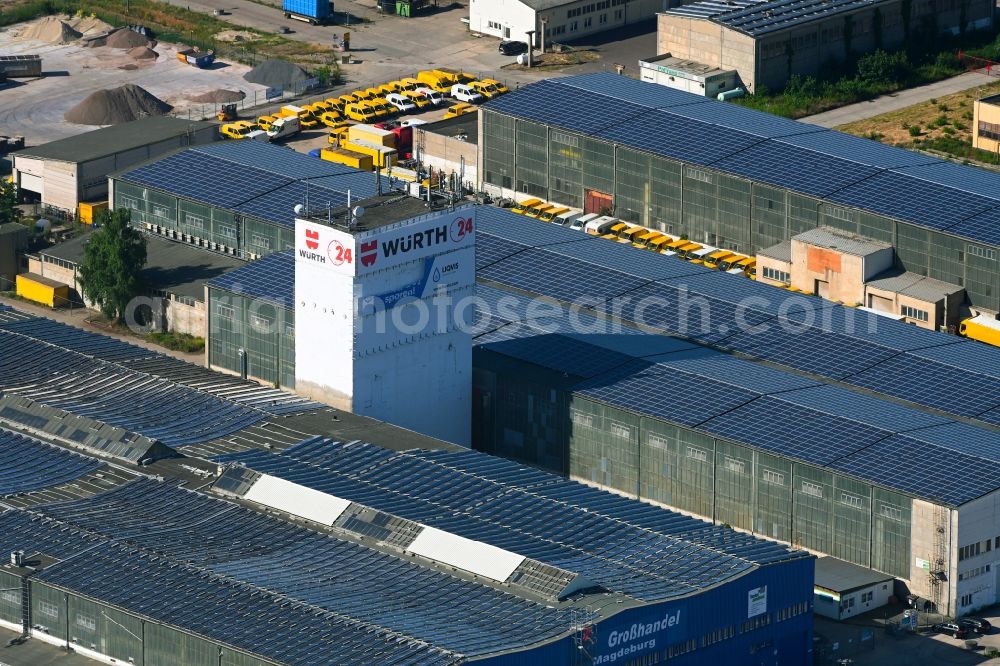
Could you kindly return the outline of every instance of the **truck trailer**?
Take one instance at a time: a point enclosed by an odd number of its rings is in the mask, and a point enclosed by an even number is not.
[[[283,0],[282,7],[285,17],[306,22],[315,25],[326,24],[332,22],[334,13],[334,3],[330,0]]]

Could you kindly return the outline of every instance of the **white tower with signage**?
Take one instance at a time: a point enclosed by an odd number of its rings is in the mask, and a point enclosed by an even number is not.
[[[295,319],[296,391],[337,408],[383,420],[420,433],[468,446],[471,438],[471,402],[472,344],[470,330],[475,277],[475,206],[439,205],[394,192],[353,203],[350,208],[301,212],[295,230]]]

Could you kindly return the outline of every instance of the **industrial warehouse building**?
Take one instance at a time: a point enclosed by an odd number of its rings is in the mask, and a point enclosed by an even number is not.
[[[141,665],[202,666],[437,664],[753,663],[803,666],[812,663],[813,556],[756,537],[594,489],[552,474],[439,442],[216,373],[125,343],[8,309],[0,311],[0,547],[13,556],[0,569],[0,625],[86,656]]]
[[[993,3],[983,0],[956,3],[948,0],[769,0],[702,0],[669,9],[658,16],[657,53],[692,60],[711,67],[737,71],[741,83],[749,92],[780,91],[792,76],[818,76],[836,63],[845,63],[856,57],[879,49],[897,50],[912,42],[933,41],[940,35],[991,29],[993,24]]]
[[[477,236],[478,321],[474,341],[474,447],[567,474],[572,478],[815,551],[892,576],[899,581],[897,596],[910,592],[932,601],[944,613],[958,616],[997,602],[1000,558],[1000,350],[958,337],[926,330],[812,297],[789,292],[497,209],[480,209]],[[539,307],[539,297],[559,303],[557,307]]]
[[[16,152],[12,156],[14,182],[20,191],[35,196],[45,210],[74,219],[79,215],[79,203],[107,201],[108,197],[108,175],[183,147],[207,144],[219,139],[218,126],[211,122],[189,121],[166,116],[146,118],[103,128]]]
[[[664,0],[472,0],[469,4],[469,27],[472,32],[495,36],[505,40],[528,42],[527,31],[534,31],[533,40],[535,46],[540,47],[547,43],[572,41],[586,36],[614,29],[653,18],[666,5]]]
[[[623,220],[750,255],[821,225],[894,245],[898,268],[965,288],[973,308],[997,313],[1000,307],[1000,175],[815,126],[781,118],[664,87],[604,73],[540,81],[485,104],[480,111],[480,177],[482,189],[504,197],[537,197],[594,213],[607,209]]]
[[[997,587],[983,571],[996,572],[1000,518],[993,507],[1000,485],[1000,351],[979,343],[919,328],[875,315],[604,240],[491,207],[477,209],[477,293],[473,364],[473,447],[541,467],[587,483],[838,558],[898,579],[894,594],[919,594],[949,614],[964,614],[996,602]],[[237,348],[251,349],[249,362],[275,371],[294,363],[294,260],[289,253],[272,256],[211,282],[209,299],[223,307],[211,309],[209,342],[213,361],[232,371],[238,368]],[[258,312],[286,327],[253,326]],[[537,296],[559,303],[559,307],[537,309]],[[964,471],[961,483],[954,479],[956,464]],[[565,312],[574,302],[583,310]]]
[[[285,147],[253,141],[229,141],[213,145],[187,149],[129,170],[110,175],[109,183],[111,207],[131,209],[133,223],[146,231],[246,259],[251,259],[292,248],[296,205],[339,206],[345,204],[349,190],[358,198],[372,195],[377,191],[376,175],[364,173],[350,167],[310,157]]]

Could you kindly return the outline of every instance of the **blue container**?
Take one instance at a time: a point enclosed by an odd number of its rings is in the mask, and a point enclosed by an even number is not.
[[[328,0],[283,0],[283,11],[304,16],[309,17],[322,21],[329,18],[332,13],[333,3]]]
[[[313,149],[308,152],[309,156],[317,158],[321,158],[321,149]]]

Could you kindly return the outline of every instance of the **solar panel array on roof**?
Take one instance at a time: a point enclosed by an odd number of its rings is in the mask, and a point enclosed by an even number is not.
[[[910,151],[721,102],[608,73],[597,73],[538,82],[486,103],[484,109],[579,132],[606,141],[785,188],[984,243],[998,244],[1000,224],[994,224],[1000,205],[1000,174],[952,163]],[[764,24],[789,25],[820,12],[839,11],[867,0],[777,0],[730,11],[727,15],[745,22],[747,29],[765,29]],[[670,12],[693,12],[691,5]],[[764,15],[765,8],[775,13],[772,18]]]
[[[238,462],[251,469],[286,478],[300,484],[468,538],[497,546],[561,569],[574,572],[599,585],[645,600],[664,599],[687,593],[749,570],[753,564],[803,556],[755,538],[723,530],[675,513],[615,497],[548,473],[518,469],[472,450],[448,457],[435,452],[392,453],[362,443],[342,444],[326,440],[312,440],[278,455],[256,452],[223,456],[222,462]]]
[[[319,409],[319,404],[275,389],[209,371],[173,358],[47,320],[31,319],[0,324],[0,389],[47,407],[90,418],[159,441],[168,446],[183,446],[217,438],[244,428],[270,416]],[[78,343],[83,351],[74,349]]]
[[[937,489],[908,478],[905,483],[878,467],[851,466],[863,447],[902,435],[917,444],[942,450],[942,440],[926,441],[914,433],[955,424],[952,419],[751,363],[726,367],[738,359],[680,349],[666,350],[663,356],[628,351],[649,347],[640,341],[618,346],[615,351],[636,359],[609,369],[582,360],[602,354],[606,346],[589,343],[585,334],[575,338],[592,349],[567,344],[568,358],[541,346],[545,336],[526,315],[529,297],[503,293],[509,287],[569,304],[591,294],[607,299],[611,283],[626,287],[618,293],[629,297],[628,302],[591,302],[587,307],[640,326],[647,333],[658,331],[876,392],[936,410],[989,423],[1000,423],[1000,351],[960,338],[921,329],[819,299],[791,294],[651,252],[648,258],[683,269],[688,275],[636,282],[653,274],[649,265],[632,268],[629,261],[595,252],[584,261],[561,253],[589,246],[588,242],[549,243],[494,261],[482,275],[498,286],[477,286],[486,297],[479,305],[484,317],[505,297],[521,304],[508,319],[523,325],[508,324],[477,340],[486,349],[571,374],[574,363],[587,370],[575,393],[639,413],[656,416],[811,463],[835,468],[840,461],[860,478],[932,499],[943,497]],[[545,225],[505,211],[501,214],[522,220],[505,226],[495,213],[490,230],[478,233],[477,242],[488,253],[492,243],[518,239],[518,230],[528,224]],[[995,488],[978,483],[963,484],[947,492],[948,501],[967,501]],[[956,447],[955,455],[979,455],[1000,465],[1000,450]],[[963,439],[988,439],[994,434],[982,427],[970,426]],[[548,232],[548,241],[581,234],[555,225]],[[553,278],[546,273],[549,264],[559,267]]]
[[[0,497],[23,493],[54,486],[83,476],[103,466],[101,462],[41,442],[37,440],[5,431],[0,429]]]
[[[156,189],[286,226],[294,225],[294,205],[308,201],[310,208],[345,205],[348,189],[358,199],[374,195],[378,187],[372,175],[346,166],[309,157],[288,148],[252,141],[228,141],[191,148],[121,173],[115,177],[130,183]],[[388,188],[389,179],[382,177],[383,186]]]
[[[265,597],[272,595],[298,603],[317,617],[338,617],[367,631],[385,633],[412,650],[414,643],[472,656],[501,651],[509,646],[535,643],[563,633],[569,621],[567,612],[413,563],[407,558],[371,549],[353,542],[318,533],[213,498],[177,488],[174,484],[141,480],[87,499],[35,508],[37,512],[56,521],[114,541],[126,547],[142,549],[142,558],[164,558],[165,563],[211,581],[225,576],[230,584]],[[183,608],[158,618],[268,656],[275,652],[260,652],[264,636],[252,643],[221,626],[208,625],[223,633],[206,634]],[[363,655],[370,659],[376,643],[351,653],[358,663],[400,663],[391,657],[362,662]],[[329,663],[313,659],[305,661],[285,657],[284,663]],[[75,583],[90,581],[86,572]],[[88,562],[79,568],[92,573]]]
[[[294,305],[294,254],[292,250],[274,253],[208,281],[209,287],[223,289],[249,298],[260,299],[281,307],[290,308]]]

